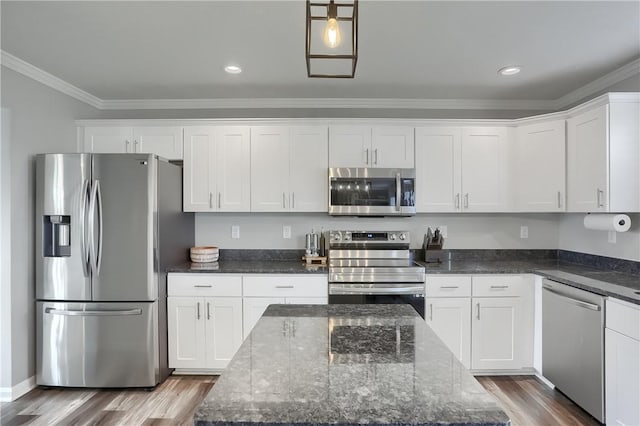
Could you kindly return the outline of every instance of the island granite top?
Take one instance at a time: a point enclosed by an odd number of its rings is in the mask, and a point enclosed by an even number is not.
[[[506,425],[511,423],[507,415],[409,305],[270,305],[196,412],[193,420],[196,425],[241,425],[258,424],[281,425]]]

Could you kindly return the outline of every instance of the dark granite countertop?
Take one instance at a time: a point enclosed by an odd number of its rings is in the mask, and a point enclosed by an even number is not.
[[[505,413],[410,306],[402,305],[351,305],[271,305],[245,340],[224,372],[195,413],[194,423],[198,425],[238,425],[259,424],[282,425],[446,425],[507,425],[511,423]]]
[[[327,267],[315,264],[309,265],[300,260],[221,260],[217,262],[203,263],[186,263],[172,268],[168,268],[167,272],[174,273],[227,273],[248,274],[252,273],[277,274],[328,274]]]

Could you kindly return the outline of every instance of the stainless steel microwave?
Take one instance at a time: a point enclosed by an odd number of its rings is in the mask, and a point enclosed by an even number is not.
[[[415,169],[367,168],[329,168],[329,215],[369,216],[410,216],[416,214],[415,201]]]

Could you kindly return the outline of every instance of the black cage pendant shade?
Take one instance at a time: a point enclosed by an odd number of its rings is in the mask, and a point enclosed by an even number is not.
[[[357,60],[358,0],[306,0],[306,53],[307,73],[309,78],[354,78]]]

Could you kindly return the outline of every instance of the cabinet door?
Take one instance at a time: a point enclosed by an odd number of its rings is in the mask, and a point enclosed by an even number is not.
[[[363,126],[332,126],[329,130],[329,167],[372,167],[371,136],[371,128]]]
[[[372,130],[372,140],[371,144],[372,150],[372,155],[371,162],[374,167],[397,168],[414,168],[415,164],[414,157],[414,151],[415,147],[414,140],[414,127],[384,126],[386,127],[374,127]]]
[[[607,163],[608,159],[607,138],[607,121],[608,107],[606,105],[567,120],[567,190],[568,212],[583,212],[606,211],[607,205]]]
[[[517,144],[516,171],[518,187],[516,196],[518,200],[518,210],[529,212],[553,212],[565,210],[565,124],[564,119],[552,122],[529,125],[518,128],[516,138]]]
[[[133,128],[133,152],[144,153],[152,153],[169,160],[179,160],[183,159],[183,136],[182,127],[159,126],[157,127],[137,127]]]
[[[317,127],[293,127],[292,132],[292,138],[290,146],[290,173],[289,177],[290,187],[290,205],[292,211],[303,212],[327,212],[328,208],[328,133],[327,127],[319,126]]]
[[[242,299],[243,309],[243,337],[246,339],[249,334],[264,312],[270,304],[281,304],[285,303],[285,298],[249,297],[245,297]]]
[[[461,208],[461,129],[448,127],[416,128],[416,144],[415,148],[416,154],[416,209],[418,213],[441,212],[458,212]]]
[[[426,301],[426,322],[434,331],[445,344],[456,356],[466,368],[470,368],[471,364],[470,360],[471,354],[471,298],[433,298]]]
[[[610,329],[605,328],[605,393],[606,401],[605,405],[606,421],[607,425],[640,425],[640,342]]]
[[[84,151],[95,153],[120,153],[133,152],[133,132],[131,127],[86,127],[84,130]]]
[[[506,196],[509,183],[507,177],[508,148],[507,143],[508,132],[507,128],[465,128],[462,131],[461,147],[462,199],[463,211],[478,212],[498,212],[507,211],[507,205]]]
[[[240,346],[243,340],[242,327],[242,297],[232,297],[230,298],[204,298],[204,315],[206,319],[205,335],[206,347],[206,368],[219,369],[225,368]]]
[[[275,127],[256,127],[251,129],[251,211],[258,212],[268,212],[289,211],[289,153],[290,129],[286,127]]]
[[[205,364],[205,323],[203,315],[203,299],[190,297],[167,297],[168,321],[169,368],[202,368]]]
[[[183,208],[184,212],[197,212],[216,211],[216,206],[214,199],[214,194],[216,186],[216,172],[214,167],[216,155],[215,128],[208,126],[200,126],[196,127],[185,127],[184,132]]]
[[[250,131],[249,127],[218,127],[215,132],[216,146],[216,158],[215,162],[216,172],[217,193],[215,197],[218,211],[231,212],[245,212],[250,211],[251,197],[250,188],[251,190]]]
[[[472,329],[471,368],[476,370],[497,369],[519,369],[523,366],[521,337],[522,331],[522,302],[520,297],[506,297],[502,298],[472,298],[473,315],[472,320]]]

